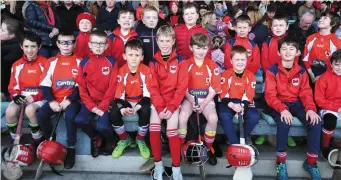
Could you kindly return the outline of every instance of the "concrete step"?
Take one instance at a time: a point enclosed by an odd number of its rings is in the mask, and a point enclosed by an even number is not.
[[[83,172],[106,173],[125,173],[140,174],[139,168],[146,160],[140,156],[137,148],[129,148],[119,159],[114,159],[110,156],[101,156],[94,158],[88,155],[77,155],[76,160],[76,164],[72,170],[64,170],[65,173],[74,172]],[[275,149],[269,146],[260,146],[259,148],[260,154],[258,163],[252,167],[253,175],[259,177],[264,177],[273,178],[276,176],[275,161]],[[301,147],[297,148],[293,148],[288,151],[287,163],[288,173],[290,178],[309,178],[309,175],[303,170],[302,165],[305,158],[304,148]],[[205,163],[206,172],[208,176],[214,176],[231,177],[234,172],[234,168],[225,168],[228,164],[225,158],[218,158],[218,163],[215,167]],[[332,174],[332,170],[327,162],[319,158],[318,163],[323,179],[330,179]],[[199,170],[197,166],[193,165],[182,164],[181,167],[184,175],[199,175]],[[170,166],[171,164],[170,154],[165,152],[163,160],[165,166]],[[23,168],[26,171],[35,171],[40,161],[36,161],[33,165]],[[50,170],[49,166],[45,166],[44,168],[45,172]],[[148,175],[148,173],[144,173],[143,175]],[[225,145],[222,149],[226,149]],[[64,177],[63,179],[68,177]]]

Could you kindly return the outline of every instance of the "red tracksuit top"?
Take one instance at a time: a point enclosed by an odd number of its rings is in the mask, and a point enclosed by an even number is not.
[[[274,36],[270,37],[262,44],[261,61],[261,65],[263,70],[265,71],[270,67],[275,64],[281,62],[281,58],[279,54],[278,53],[278,41],[287,36],[287,34],[280,36]],[[298,63],[299,57],[298,55],[295,59],[295,63]]]
[[[77,36],[74,50],[74,54],[78,57],[82,59],[90,56],[91,54],[91,50],[90,52],[89,46],[88,44],[91,32],[79,32],[78,36]]]
[[[118,68],[121,68],[126,62],[123,57],[124,49],[125,44],[130,40],[135,39],[139,36],[138,35],[135,30],[130,30],[128,34],[125,36],[122,35],[120,29],[120,27],[119,27],[115,29],[112,34],[107,37],[110,39],[108,50],[109,48],[111,51],[111,56],[113,56],[117,61]]]
[[[243,101],[246,101],[250,103],[253,103],[253,99],[255,95],[255,88],[256,82],[255,75],[251,72],[247,70],[245,70],[241,78],[237,77],[234,70],[232,69],[228,69],[221,74],[221,87],[222,91],[220,94],[220,99],[226,98],[231,99],[239,99]]]
[[[74,92],[74,89],[78,86],[76,82],[76,78],[78,74],[78,68],[80,61],[75,55],[69,56],[64,56],[58,53],[57,56],[49,58],[47,62],[44,65],[44,72],[41,78],[40,86],[44,94],[44,98],[49,102],[56,101],[59,103],[63,101],[65,96],[68,100],[73,101],[75,98],[71,97]]]
[[[200,98],[206,98],[209,93],[209,90],[212,88],[218,95],[221,91],[221,76],[219,72],[219,68],[218,67],[214,61],[206,57],[204,60],[203,64],[199,67],[195,62],[194,57],[191,58],[186,60],[186,65],[188,68],[189,77],[188,86],[188,92],[193,96],[197,95],[199,99]]]
[[[33,61],[28,61],[25,55],[24,56],[15,62],[12,66],[10,81],[8,88],[10,95],[10,96],[12,100],[14,96],[19,95],[29,96],[30,95],[33,97],[34,101],[39,101],[43,99],[43,95],[42,92],[39,87],[41,75],[43,74],[43,63],[45,63],[46,59],[46,58],[40,55],[37,56],[36,59],[32,60]]]
[[[330,59],[330,57],[336,50],[341,49],[341,42],[334,33],[324,36],[318,32],[316,33],[311,35],[307,38],[306,43],[304,50],[304,52],[303,61],[306,68],[306,69],[310,69],[312,64],[312,61],[315,59],[322,60],[326,62],[328,70],[331,70]]]
[[[173,112],[178,109],[182,101],[185,96],[188,86],[188,73],[187,69],[184,64],[183,58],[176,54],[175,50],[173,50],[168,60],[164,61],[161,55],[161,52],[159,51],[156,52],[153,59],[150,61],[149,65],[152,74],[151,89],[150,88],[151,101],[156,110],[160,113],[162,111],[166,108],[170,111]]]
[[[332,111],[337,112],[338,110],[341,106],[341,76],[338,75],[331,71],[327,71],[327,72],[320,76],[315,85],[315,101],[318,106],[324,109]]]
[[[271,66],[266,72],[265,89],[265,99],[268,105],[272,108],[278,112],[288,109],[284,102],[294,102],[300,100],[305,108],[305,111],[312,110],[316,112],[316,107],[313,100],[313,96],[311,87],[309,85],[309,79],[307,73],[304,68],[295,63],[292,68],[289,72],[282,66],[282,63]]]
[[[150,91],[149,91],[151,84],[151,75],[150,68],[147,66],[141,63],[138,68],[135,75],[132,75],[127,63],[126,64],[122,66],[119,70],[117,78],[117,86],[115,96],[116,99],[121,99],[125,101],[138,103],[143,97],[147,97],[150,98]]]
[[[79,67],[78,74],[77,82],[79,86],[79,90],[81,99],[89,111],[96,107],[104,112],[108,111],[109,105],[114,98],[116,89],[118,68],[117,67],[116,61],[113,57],[109,56],[99,55],[91,55],[90,57],[82,60]]]
[[[233,68],[232,67],[230,53],[232,49],[232,47],[236,45],[240,45],[247,49],[248,53],[248,57],[246,69],[250,71],[255,74],[258,70],[260,66],[260,51],[257,45],[254,41],[248,39],[248,37],[242,37],[236,36],[235,38],[229,39],[225,45],[225,54],[224,63],[225,69]]]
[[[177,54],[187,59],[193,56],[193,54],[191,50],[189,49],[190,43],[190,39],[192,35],[198,33],[202,33],[208,36],[208,31],[205,29],[199,24],[196,25],[189,29],[187,27],[185,24],[179,24],[174,28],[175,32],[176,40],[176,48]]]

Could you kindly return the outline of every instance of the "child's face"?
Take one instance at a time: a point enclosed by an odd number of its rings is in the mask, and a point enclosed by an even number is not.
[[[334,61],[332,64],[332,68],[333,72],[334,72],[338,75],[341,76],[341,61]]]
[[[140,3],[142,7],[145,7],[147,5],[147,1],[141,1]]]
[[[330,17],[326,16],[322,16],[319,20],[318,23],[318,27],[319,29],[323,29],[330,28],[331,26],[331,21]]]
[[[231,61],[233,68],[236,72],[243,72],[247,64],[247,54],[245,53],[235,53],[231,59]]]
[[[143,59],[142,49],[133,49],[129,47],[127,47],[124,54],[123,53],[123,57],[127,62],[130,67],[137,67]]]
[[[7,40],[13,39],[14,38],[14,34],[9,34],[7,27],[7,24],[3,23],[1,25],[0,38],[2,41]]]
[[[250,27],[249,23],[245,22],[238,22],[236,25],[236,32],[239,37],[247,37],[249,32],[251,31],[251,27]]]
[[[280,55],[282,60],[285,61],[294,61],[295,57],[299,55],[299,50],[294,47],[293,45],[284,43],[280,49],[279,54]]]
[[[115,3],[115,0],[106,0],[106,5],[109,9],[110,8],[114,7]]]
[[[173,6],[172,4],[171,10],[173,14],[176,14],[178,11],[178,6],[174,4]]]
[[[57,43],[57,45],[59,49],[61,54],[64,55],[71,55],[73,51],[74,47],[75,39],[73,36],[64,36],[60,35],[58,38]]]
[[[192,45],[194,46],[190,46],[190,49],[193,53],[194,58],[197,59],[203,60],[207,54],[209,48],[207,47],[209,46],[200,47],[197,45]]]
[[[91,36],[90,40],[88,44],[90,49],[91,49],[92,53],[94,53],[96,55],[102,55],[107,48],[108,46],[107,42],[106,37],[95,36]]]
[[[217,18],[215,14],[213,14],[210,21],[209,22],[211,25],[216,26],[217,24]]]
[[[223,8],[223,4],[219,3],[218,3],[216,7],[218,8],[216,9],[222,10]]]
[[[23,41],[23,45],[22,43],[21,48],[29,61],[34,60],[37,55],[38,52],[40,48],[36,42],[33,42],[29,40],[26,39]]]
[[[271,29],[272,33],[276,36],[281,36],[285,34],[288,29],[288,25],[286,21],[284,20],[280,20],[274,19],[276,20],[273,20],[271,27]]]
[[[173,46],[175,43],[175,38],[174,40],[171,36],[167,36],[161,35],[157,38],[157,43],[159,48],[161,52],[166,54],[171,53]]]
[[[153,11],[147,11],[143,14],[142,21],[148,28],[155,28],[157,26],[158,20],[158,16],[157,12]]]
[[[199,17],[198,13],[197,13],[195,8],[188,8],[190,9],[185,9],[184,12],[183,17],[186,25],[195,25],[197,21],[197,20]]]
[[[267,12],[267,15],[269,19],[271,19],[275,16],[275,12]]]
[[[206,12],[207,14],[207,10],[205,9],[200,9],[199,11],[201,18]]]
[[[134,15],[130,13],[123,13],[125,14],[120,14],[120,16],[118,20],[118,24],[120,25],[122,29],[131,29],[134,23]]]
[[[86,19],[82,19],[79,23],[79,30],[82,32],[90,32],[92,29],[92,25],[90,21]]]

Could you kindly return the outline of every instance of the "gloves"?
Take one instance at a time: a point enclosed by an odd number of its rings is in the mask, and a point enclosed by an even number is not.
[[[20,105],[22,105],[25,101],[25,96],[21,95],[18,95],[13,98],[15,104]]]

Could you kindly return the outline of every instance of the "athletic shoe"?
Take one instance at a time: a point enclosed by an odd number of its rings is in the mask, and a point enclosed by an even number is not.
[[[100,152],[100,148],[102,143],[102,139],[98,137],[94,137],[96,138],[91,139],[91,154],[94,158],[99,156]]]
[[[152,172],[152,176],[153,180],[163,180],[163,177],[164,169],[162,161],[158,161],[160,162],[155,162],[155,167],[153,171]]]
[[[288,138],[287,145],[290,147],[296,147],[296,143],[293,138],[294,137],[289,136]]]
[[[208,160],[209,164],[214,165],[218,164],[217,163],[217,159],[214,153],[214,151],[212,147],[207,153],[209,159]]]
[[[323,158],[327,161],[328,161],[328,157],[330,152],[331,152],[331,149],[328,147],[323,147],[321,150],[321,154]]]
[[[150,151],[146,144],[144,140],[140,141],[142,140],[136,140],[138,146],[140,151],[141,156],[146,159],[148,159],[150,156]]]
[[[321,177],[319,169],[316,162],[313,166],[308,164],[306,160],[303,164],[303,169],[309,173],[311,177],[312,180],[321,180]]]
[[[151,157],[140,167],[140,171],[142,172],[146,172],[152,170],[155,166],[154,162],[154,158],[152,157]]]
[[[257,145],[261,145],[264,144],[265,140],[265,136],[262,135],[260,136],[255,140],[255,144]]]
[[[103,147],[101,151],[101,155],[107,156],[112,154],[112,153],[115,148],[115,144],[106,143],[105,147]]]
[[[129,145],[130,147],[131,141],[129,136],[126,140],[120,140],[117,145],[113,152],[112,151],[112,156],[113,158],[117,158],[121,156],[123,153],[126,147],[127,148]]]
[[[288,176],[287,171],[286,164],[280,163],[279,165],[278,163],[276,167],[277,171],[277,180],[288,180]]]
[[[75,148],[67,148],[67,154],[65,159],[65,163],[64,165],[65,169],[69,169],[73,168],[73,167],[75,164],[75,157],[76,153],[75,152]]]
[[[181,168],[179,167],[172,167],[172,174],[171,178],[172,176],[172,180],[183,180],[183,177],[181,172]]]

